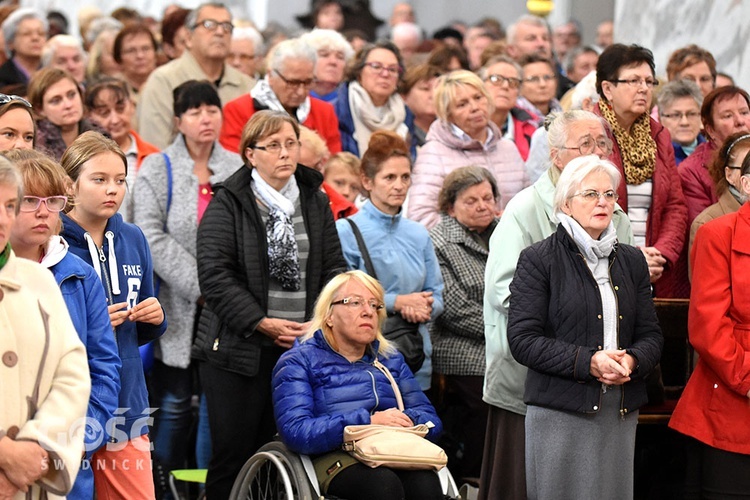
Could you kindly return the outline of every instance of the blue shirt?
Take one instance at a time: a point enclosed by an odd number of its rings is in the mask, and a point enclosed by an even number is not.
[[[402,217],[401,213],[393,216],[380,211],[368,200],[361,208],[359,212],[351,217],[361,232],[378,278],[385,291],[385,304],[388,312],[393,313],[396,296],[426,291],[433,291],[432,321],[443,312],[443,280],[432,242],[426,228],[418,223]],[[364,261],[349,223],[344,220],[340,220],[336,223],[344,257],[349,268],[366,271]],[[415,376],[423,390],[429,389],[432,370],[431,359],[432,347],[427,326],[424,322],[419,329],[424,341],[425,361]]]

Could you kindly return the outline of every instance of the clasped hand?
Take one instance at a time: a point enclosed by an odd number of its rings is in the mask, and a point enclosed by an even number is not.
[[[627,354],[625,350],[599,350],[592,356],[590,364],[590,373],[599,381],[608,385],[621,385],[631,380],[630,376],[635,365],[635,360],[631,355]]]
[[[392,408],[387,410],[376,412],[371,416],[371,424],[375,424],[398,427],[410,427],[414,425],[410,418],[403,412],[395,408]]]
[[[664,271],[664,266],[667,262],[660,251],[655,247],[641,247],[640,249],[645,256],[648,266],[650,277],[650,282],[653,283],[660,279]]]
[[[265,317],[258,325],[257,330],[272,339],[276,345],[285,348],[291,348],[296,338],[307,333],[310,327],[310,322],[302,323],[282,319]]]
[[[153,297],[149,297],[135,305],[135,306],[127,310],[128,302],[122,302],[108,306],[108,310],[112,327],[115,328],[126,321],[148,323],[156,325],[160,325],[164,319],[164,315],[163,310],[157,298]]]
[[[425,291],[402,295],[397,295],[394,305],[395,310],[400,313],[405,320],[412,323],[420,323],[429,321],[431,318],[433,301],[434,303],[433,293],[429,291]]]

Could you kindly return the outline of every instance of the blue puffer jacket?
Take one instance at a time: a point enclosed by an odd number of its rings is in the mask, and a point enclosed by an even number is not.
[[[339,130],[341,138],[342,151],[350,152],[360,158],[363,153],[359,151],[358,143],[354,138],[354,121],[349,102],[349,92],[348,83],[343,83],[338,87],[337,94],[334,103],[334,107],[339,123]],[[406,112],[406,116],[403,123],[408,127],[410,139],[410,153],[413,160],[416,159],[417,145],[417,138],[414,132],[414,113],[405,105]]]
[[[375,412],[397,407],[395,395],[388,378],[373,365],[373,351],[377,351],[378,341],[372,343],[373,348],[360,360],[352,362],[333,350],[325,339],[320,329],[310,339],[298,344],[282,355],[274,369],[272,380],[274,411],[278,430],[282,440],[291,450],[300,453],[314,455],[326,453],[342,446],[344,426],[370,424],[370,417]],[[405,413],[415,424],[434,423],[427,437],[434,442],[442,431],[442,424],[434,408],[421,390],[400,353],[388,357],[378,356],[379,361],[388,368],[399,386],[404,403]]]
[[[50,269],[61,291],[72,321],[80,338],[86,349],[91,380],[91,391],[87,413],[88,422],[84,436],[87,460],[100,447],[107,443],[108,437],[105,431],[107,422],[112,418],[117,407],[120,388],[120,374],[121,362],[107,310],[106,298],[100,281],[93,268],[68,251],[67,243],[58,236],[53,236],[49,241],[41,264]],[[90,467],[84,467],[79,472],[68,498],[94,498],[94,483],[93,472]],[[100,426],[95,428],[94,421]]]
[[[67,215],[62,214],[63,236],[70,245],[70,251],[95,268],[102,279],[103,288],[109,304],[128,302],[129,308],[154,295],[153,286],[153,266],[148,245],[144,235],[138,226],[123,222],[121,214],[116,214],[107,221],[104,243],[101,248],[90,246],[86,231]],[[116,417],[117,430],[107,429],[113,441],[122,442],[148,433],[147,422],[150,416],[148,397],[141,359],[138,347],[160,337],[167,328],[166,314],[161,325],[154,325],[141,322],[135,323],[128,320],[116,328],[116,341],[122,364],[120,372],[121,388],[118,407],[128,409],[123,415]]]

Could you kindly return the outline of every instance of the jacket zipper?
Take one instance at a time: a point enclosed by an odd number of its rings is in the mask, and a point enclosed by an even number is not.
[[[100,267],[101,273],[105,286],[108,301],[108,305],[114,305],[114,298],[112,294],[111,287],[110,279],[107,266],[105,265],[107,261],[106,257],[103,250],[103,246],[97,248],[99,255]],[[117,333],[116,328],[113,327],[112,330],[116,342],[117,340]]]

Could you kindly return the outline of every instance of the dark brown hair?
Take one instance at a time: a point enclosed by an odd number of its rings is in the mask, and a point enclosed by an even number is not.
[[[407,70],[399,87],[399,93],[404,94],[408,94],[415,85],[422,81],[426,81],[440,76],[443,72],[441,68],[424,63],[413,66]]]
[[[613,82],[619,78],[619,73],[621,69],[635,66],[644,63],[648,63],[653,77],[655,73],[655,66],[653,54],[649,49],[636,45],[613,44],[603,51],[598,60],[596,69],[597,73],[596,89],[601,98],[606,101],[602,88],[602,82],[607,81]]]
[[[705,96],[701,109],[701,118],[704,128],[710,127],[714,128],[713,118],[712,114],[714,105],[722,101],[733,98],[739,95],[743,97],[750,107],[750,95],[744,90],[736,86],[723,86],[715,89]]]
[[[363,69],[369,55],[373,50],[378,48],[387,50],[391,52],[396,56],[398,64],[402,71],[399,75],[399,82],[403,76],[404,62],[397,46],[391,42],[386,40],[382,40],[372,44],[366,44],[361,50],[355,54],[355,57],[351,60],[346,72],[346,80],[350,82],[359,80]]]
[[[738,132],[731,135],[726,139],[721,147],[712,155],[712,159],[708,166],[708,171],[716,186],[716,191],[719,196],[725,192],[729,186],[725,173],[725,167],[729,166],[731,152],[736,150],[741,147],[750,147],[750,135],[746,132]],[[750,164],[743,159],[741,174],[745,175]],[[750,155],[746,155],[746,159]]]
[[[408,145],[399,135],[391,131],[380,130],[373,133],[370,138],[368,145],[368,149],[362,157],[360,169],[362,175],[373,180],[381,168],[383,163],[394,157],[403,157],[408,159],[411,169],[412,163]]]

